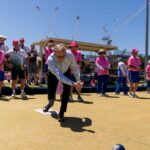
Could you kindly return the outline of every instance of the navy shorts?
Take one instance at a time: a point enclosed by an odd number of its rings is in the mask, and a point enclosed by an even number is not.
[[[4,71],[0,71],[0,81],[3,81],[4,79]]]
[[[44,73],[48,73],[48,64],[44,64]]]
[[[74,82],[76,82],[76,79],[74,75],[72,73],[71,76],[71,80]]]
[[[131,71],[130,70],[128,74],[129,80],[131,83],[138,83],[140,81],[139,72]]]
[[[150,81],[147,81],[147,88],[150,89]]]

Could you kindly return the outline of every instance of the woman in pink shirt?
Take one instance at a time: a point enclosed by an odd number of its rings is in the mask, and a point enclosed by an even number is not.
[[[44,77],[46,84],[48,80],[48,58],[53,52],[53,48],[55,45],[54,46],[54,42],[55,41],[51,40],[47,42],[44,48],[45,56],[44,54],[45,57],[44,58],[45,62],[44,67]],[[47,46],[47,47],[46,48],[46,46]]]
[[[140,58],[136,55],[138,55],[138,50],[134,48],[133,50],[132,48],[132,55],[128,60],[128,72],[129,72],[128,76],[130,84],[129,92],[129,96],[133,98],[134,97],[138,97],[135,93],[138,87],[140,78],[139,77],[140,67],[141,63]]]
[[[48,71],[48,62],[47,62],[49,55],[51,55],[53,53],[53,49],[52,49],[54,46],[54,42],[50,41],[52,42],[50,42],[46,45],[48,46],[44,48],[45,55],[45,59],[44,72],[47,73]]]
[[[77,63],[79,67],[80,68],[82,60],[82,56],[80,51],[76,49],[78,49],[78,43],[76,41],[72,41],[72,43],[71,41],[69,46],[71,51],[74,56]],[[80,94],[81,91],[78,91],[77,93],[78,97],[77,98],[79,102],[83,102],[84,101]],[[73,88],[71,91],[70,98],[71,102],[73,100],[72,95]],[[72,80],[75,81],[75,78],[73,74],[71,74],[72,76]]]
[[[146,68],[146,73],[147,87],[147,92],[150,93],[150,60],[149,60],[147,65]]]
[[[97,90],[98,96],[108,96],[106,95],[108,80],[109,76],[109,72],[110,64],[108,59],[105,54],[106,54],[104,50],[99,50],[99,54],[98,52],[99,55],[96,59],[95,63],[97,68],[97,74],[98,78],[97,76],[98,81],[98,85]]]
[[[4,63],[6,60],[5,54],[3,50],[0,50],[0,98],[4,98],[3,97],[1,93],[1,90],[4,83],[3,84],[4,78]]]

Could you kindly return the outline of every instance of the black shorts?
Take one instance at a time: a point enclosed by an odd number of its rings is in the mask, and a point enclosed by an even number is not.
[[[19,78],[20,79],[25,79],[25,71],[23,70],[12,70],[11,72],[12,80],[16,80],[18,76]]]

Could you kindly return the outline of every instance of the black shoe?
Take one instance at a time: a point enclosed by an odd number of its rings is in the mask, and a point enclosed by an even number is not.
[[[79,102],[84,102],[83,98],[81,96],[77,96],[79,97],[77,98]]]
[[[64,122],[65,121],[64,118],[64,113],[59,113],[58,120],[60,122]]]
[[[50,107],[51,106],[47,105],[43,108],[43,112],[48,112],[50,108]]]
[[[64,122],[65,121],[64,117],[58,117],[58,121],[60,122]]]

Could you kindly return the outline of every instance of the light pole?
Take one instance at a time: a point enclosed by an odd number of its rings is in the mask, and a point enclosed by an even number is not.
[[[145,70],[148,60],[148,50],[149,46],[148,42],[149,38],[149,4],[150,0],[146,0],[146,31],[145,44],[145,68],[144,68]],[[145,71],[145,75],[146,77],[146,73]],[[145,79],[146,81],[146,78]]]
[[[77,16],[76,19],[75,25],[74,32],[72,36],[72,40],[78,40],[76,39],[77,37],[78,28],[79,26],[80,16]]]

